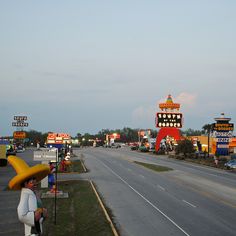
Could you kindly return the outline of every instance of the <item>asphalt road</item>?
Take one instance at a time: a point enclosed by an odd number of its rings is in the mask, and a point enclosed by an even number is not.
[[[114,220],[122,236],[126,236],[187,235],[206,236],[213,235],[236,235],[236,174],[225,171],[205,167],[170,159],[164,156],[158,156],[131,151],[127,148],[116,149],[104,148],[84,148],[75,150],[78,156],[82,157],[85,161],[86,167],[91,171],[83,176],[85,178],[92,179],[95,183],[106,204],[113,212]],[[173,168],[173,171],[165,172],[155,172],[133,163],[133,160],[152,163]]]

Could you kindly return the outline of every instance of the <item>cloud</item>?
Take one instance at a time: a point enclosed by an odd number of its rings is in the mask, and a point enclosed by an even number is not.
[[[150,106],[146,107],[144,106],[140,106],[133,110],[132,115],[132,120],[135,126],[136,125],[138,127],[146,125],[152,127],[155,125],[155,115],[157,111],[157,108],[154,106]],[[150,128],[148,127],[147,127],[145,128]]]
[[[196,104],[197,95],[196,94],[192,94],[184,92],[180,93],[177,97],[173,99],[175,103],[176,102],[180,103],[180,104],[185,106],[192,107]]]

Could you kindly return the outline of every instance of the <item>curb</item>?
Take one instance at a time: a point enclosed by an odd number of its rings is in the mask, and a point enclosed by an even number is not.
[[[83,162],[83,160],[81,160],[81,164],[86,174],[87,170]]]
[[[90,183],[96,196],[101,207],[106,217],[106,218],[110,225],[113,233],[114,235],[115,236],[119,236],[119,235],[116,229],[115,228],[113,223],[104,206],[102,202],[100,197],[99,196],[98,192],[97,192],[95,187],[94,186],[93,182],[90,179]]]

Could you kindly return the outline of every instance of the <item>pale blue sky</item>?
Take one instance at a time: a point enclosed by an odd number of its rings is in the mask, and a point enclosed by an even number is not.
[[[29,117],[29,128],[44,132],[50,131],[67,132],[73,135],[86,132],[95,133],[104,128],[116,129],[125,127],[140,128],[155,128],[154,120],[158,102],[165,99],[170,92],[175,100],[181,102],[184,115],[184,128],[201,129],[204,124],[214,122],[214,118],[223,112],[236,123],[236,108],[234,94],[236,86],[236,1],[232,0],[136,0],[121,0],[117,1],[107,0],[66,1],[58,0],[27,0],[0,0],[0,82],[1,86],[0,99],[0,136],[12,134],[14,129],[11,125],[14,115],[23,114]]]

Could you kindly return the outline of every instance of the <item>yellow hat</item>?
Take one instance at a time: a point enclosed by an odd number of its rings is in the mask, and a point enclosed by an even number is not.
[[[8,160],[15,170],[17,174],[16,176],[11,179],[8,185],[10,189],[16,190],[20,190],[22,188],[21,184],[25,182],[26,180],[35,177],[38,182],[40,181],[49,174],[50,170],[49,166],[44,164],[38,164],[32,167],[29,167],[25,161],[16,156],[8,156]]]

